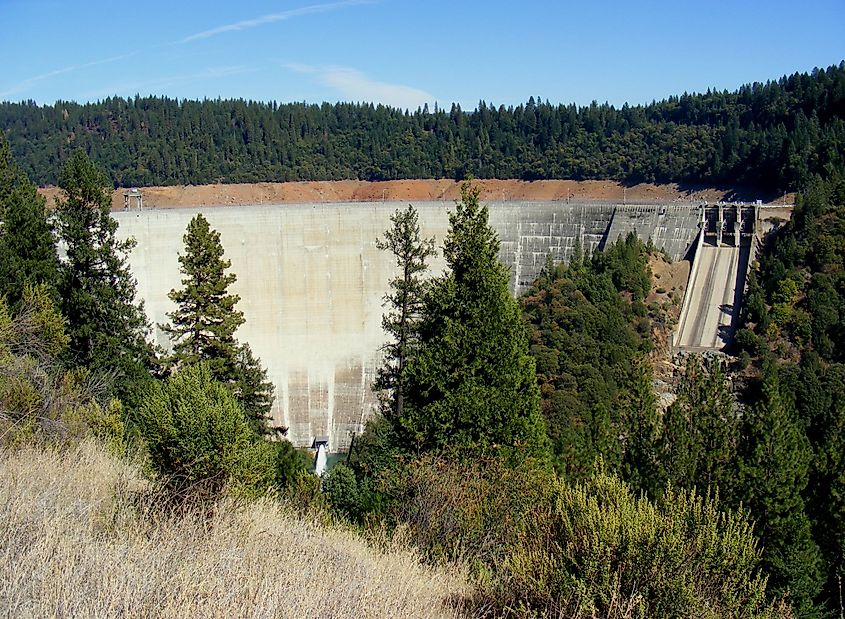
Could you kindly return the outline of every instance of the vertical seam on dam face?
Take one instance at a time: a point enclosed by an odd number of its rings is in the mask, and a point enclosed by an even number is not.
[[[328,435],[332,451],[347,449],[351,436],[378,407],[375,396],[370,391],[386,339],[381,327],[382,301],[395,267],[391,256],[375,248],[375,241],[390,225],[390,214],[408,203],[293,204],[238,207],[215,207],[115,212],[121,238],[136,237],[137,245],[129,259],[151,323],[165,323],[174,306],[166,294],[182,285],[177,255],[184,252],[182,239],[189,221],[200,211],[220,233],[225,255],[238,279],[230,290],[240,295],[246,322],[235,335],[243,342],[248,342],[265,367],[276,388],[273,423],[288,426],[290,440],[298,446],[310,445],[314,436]],[[675,260],[683,259],[698,234],[699,207],[673,204],[640,207],[559,202],[489,203],[490,222],[501,242],[500,258],[511,268],[511,291],[524,293],[542,269],[549,254],[556,262],[569,260],[577,241],[587,253],[632,231],[645,241],[649,238]],[[442,202],[414,202],[420,216],[422,236],[435,237],[439,252],[430,265],[431,275],[440,275],[446,266],[440,248],[448,230],[448,213],[454,205]],[[156,341],[165,346],[168,338],[155,326]]]

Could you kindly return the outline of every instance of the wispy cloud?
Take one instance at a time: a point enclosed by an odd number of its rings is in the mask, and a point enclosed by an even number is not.
[[[41,81],[57,76],[96,66],[112,63],[128,58],[138,53],[136,51],[86,63],[71,65],[45,73],[28,78],[13,85],[4,91],[0,91],[0,99],[19,93],[28,91],[32,86]]]
[[[317,81],[323,85],[335,89],[345,98],[352,101],[364,101],[384,104],[390,106],[405,109],[415,109],[425,103],[434,101],[436,97],[425,91],[414,87],[377,81],[372,79],[357,69],[337,66],[314,66],[297,63],[285,63],[286,68],[297,73],[314,75]]]
[[[375,0],[345,0],[337,2],[311,5],[245,20],[225,25],[190,35],[182,39],[179,43],[185,43],[208,38],[227,32],[239,31],[257,27],[266,24],[283,21],[302,16],[313,14],[325,13],[356,5],[372,4]]]
[[[135,93],[150,94],[154,91],[176,85],[205,80],[223,78],[256,72],[257,68],[241,65],[210,67],[198,72],[187,74],[176,75],[150,80],[122,82],[81,94],[84,99],[99,98],[116,95],[123,96],[130,96]]]

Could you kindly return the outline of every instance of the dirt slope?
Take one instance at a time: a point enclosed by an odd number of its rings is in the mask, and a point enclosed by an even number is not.
[[[148,187],[142,189],[145,207],[172,208],[198,206],[331,202],[362,201],[402,201],[453,200],[458,197],[460,183],[449,180],[426,179],[376,182],[360,181],[329,181],[239,184],[218,184],[195,186]],[[682,188],[675,184],[662,185],[642,184],[627,188],[613,181],[580,181],[556,180],[528,182],[517,180],[478,180],[484,200],[532,200],[613,201],[634,203],[716,200],[729,198],[730,191],[711,188]],[[123,209],[123,189],[114,191],[113,209]],[[52,203],[59,190],[53,186],[38,190]]]

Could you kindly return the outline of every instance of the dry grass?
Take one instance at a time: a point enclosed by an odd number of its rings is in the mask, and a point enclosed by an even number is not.
[[[424,568],[411,553],[397,549],[378,553],[349,532],[316,526],[265,502],[238,508],[228,503],[218,505],[215,514],[203,518],[187,515],[164,517],[159,510],[139,507],[138,497],[147,494],[140,471],[114,458],[90,442],[60,454],[35,448],[0,453],[0,615],[26,617],[70,616],[77,617],[435,617],[459,615],[447,602],[463,595],[465,584],[459,574]]]

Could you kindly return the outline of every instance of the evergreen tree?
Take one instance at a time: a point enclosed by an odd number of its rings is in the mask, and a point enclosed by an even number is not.
[[[706,367],[698,356],[692,355],[688,361],[684,376],[678,388],[678,397],[666,410],[657,450],[657,474],[660,490],[668,483],[677,488],[690,488],[697,486],[701,492],[718,489],[724,500],[732,496],[735,489],[737,448],[740,435],[740,420],[732,393],[720,363],[715,362]]]
[[[508,290],[509,272],[498,260],[499,240],[489,225],[487,208],[479,205],[479,189],[464,182],[455,212],[450,214],[450,230],[444,244],[444,253],[449,269],[448,273],[437,279],[427,296],[420,331],[420,347],[407,369],[407,400],[398,424],[398,432],[408,445],[419,450],[437,450],[452,447],[463,451],[496,448],[519,448],[529,453],[546,454],[547,440],[539,406],[540,400],[533,359],[528,355],[528,339],[519,306]]]
[[[238,344],[234,336],[235,331],[244,323],[243,313],[234,308],[241,297],[228,293],[228,287],[237,280],[237,275],[225,272],[231,265],[231,261],[225,259],[219,232],[211,229],[209,223],[200,213],[191,220],[183,237],[186,250],[179,258],[183,289],[171,290],[168,297],[178,305],[175,311],[167,314],[173,323],[159,326],[172,338],[174,362],[189,364],[205,361],[216,379],[229,379],[233,376]]]
[[[172,289],[168,295],[177,305],[177,309],[167,315],[173,323],[159,326],[170,336],[173,343],[171,363],[177,366],[195,364],[201,361],[206,363],[213,377],[230,388],[239,400],[254,427],[263,431],[273,403],[273,385],[267,381],[267,374],[248,346],[239,344],[234,335],[239,326],[244,323],[243,313],[234,308],[241,298],[236,294],[230,294],[227,288],[237,280],[236,274],[226,272],[232,262],[225,259],[219,232],[212,229],[201,213],[190,221],[183,239],[187,250],[179,258],[183,289]]]
[[[625,444],[621,467],[621,477],[635,490],[643,491],[652,496],[657,494],[659,482],[655,467],[656,445],[658,425],[657,400],[652,383],[652,371],[645,359],[638,361],[633,372],[633,381],[622,402],[623,413],[621,422]]]
[[[826,429],[823,443],[817,451],[813,470],[811,498],[807,505],[813,510],[815,535],[825,558],[827,579],[825,594],[829,608],[842,608],[844,591],[842,587],[845,580],[845,404],[840,400],[837,404],[830,426]]]
[[[57,201],[57,232],[66,249],[66,256],[60,265],[59,284],[62,312],[68,322],[67,332],[70,339],[70,350],[75,363],[122,379],[116,385],[121,395],[128,391],[132,382],[149,377],[147,370],[154,362],[154,351],[145,338],[150,330],[141,304],[135,302],[136,284],[128,266],[127,254],[134,246],[134,239],[118,240],[116,234],[118,224],[111,216],[111,184],[82,151],[77,151],[63,169],[59,183],[63,194]]]
[[[382,327],[392,340],[383,346],[385,357],[383,365],[379,370],[372,389],[379,392],[383,415],[393,418],[402,418],[404,404],[403,373],[418,345],[418,332],[425,288],[425,283],[422,277],[427,269],[426,260],[435,254],[434,239],[421,239],[417,210],[411,205],[404,211],[397,209],[391,217],[392,227],[385,232],[385,238],[376,240],[377,247],[381,250],[390,252],[400,273],[390,281],[390,291],[384,296],[384,303],[389,309],[382,317]]]
[[[808,350],[801,360],[800,371],[793,374],[796,383],[793,388],[797,405],[802,421],[806,424],[808,437],[815,454],[805,499],[808,514],[813,521],[814,535],[825,559],[824,574],[828,577],[824,593],[829,609],[839,608],[841,579],[845,578],[845,364],[825,364],[817,353]]]
[[[44,198],[38,195],[36,188],[26,177],[12,159],[8,144],[0,131],[0,296],[4,296],[11,306],[15,306],[21,301],[26,287],[44,285],[54,291],[58,278],[58,260],[52,227],[49,222]]]
[[[760,538],[763,549],[763,567],[771,577],[770,584],[775,593],[789,592],[789,598],[799,617],[818,617],[821,613],[813,602],[821,589],[820,556],[819,549],[811,534],[811,523],[806,513],[802,495],[807,485],[812,453],[807,438],[795,412],[782,395],[776,366],[770,364],[765,368],[759,401],[748,412],[743,433],[744,443],[739,460],[740,499],[756,521],[755,531]]]
[[[249,345],[245,343],[238,346],[234,365],[233,384],[233,391],[235,396],[241,404],[253,429],[260,434],[269,432],[269,422],[271,418],[271,412],[274,401],[274,385],[269,381],[266,369],[261,364],[260,360],[255,357]],[[278,428],[282,433],[286,433],[287,428]]]

